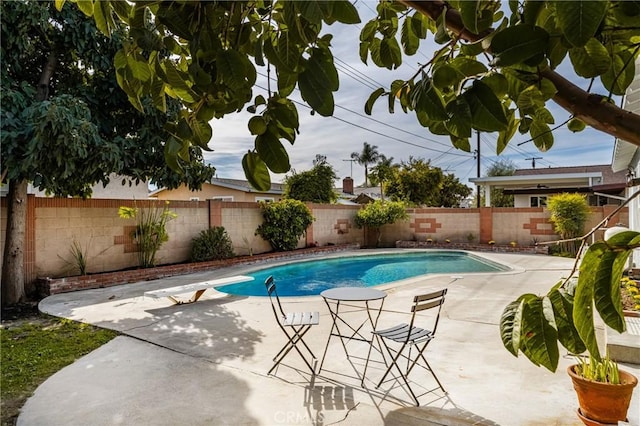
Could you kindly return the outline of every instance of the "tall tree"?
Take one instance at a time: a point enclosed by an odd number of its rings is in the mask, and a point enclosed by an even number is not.
[[[96,24],[71,4],[56,12],[53,2],[12,1],[0,3],[1,12],[2,98],[1,126],[2,178],[9,183],[7,227],[2,270],[2,304],[12,304],[26,297],[23,258],[26,218],[26,195],[29,182],[40,189],[59,196],[89,196],[93,185],[99,182],[108,185],[111,172],[127,176],[129,181],[146,181],[150,179],[158,185],[174,187],[183,181],[195,188],[213,176],[214,169],[202,163],[201,148],[190,147],[180,155],[186,159],[192,153],[194,161],[179,160],[175,165],[184,169],[181,175],[166,166],[163,144],[167,138],[163,127],[177,116],[179,108],[175,101],[167,102],[169,115],[161,113],[145,98],[146,114],[136,110],[118,87],[112,59],[127,34],[118,30],[111,39],[96,31]]]
[[[337,177],[335,170],[326,160],[326,156],[317,155],[313,163],[313,168],[309,170],[292,174],[286,177],[285,182],[285,197],[298,200],[305,202],[322,203],[332,203],[337,199],[337,195],[334,189],[334,182]]]
[[[402,162],[400,167],[394,171],[393,177],[389,181],[387,187],[387,194],[392,200],[403,201],[408,204],[416,206],[440,206],[440,192],[442,188],[444,177],[442,170],[431,165],[429,160],[417,159],[410,157],[408,161]]]
[[[377,146],[364,142],[362,152],[353,152],[351,155],[351,159],[355,160],[359,164],[364,166],[365,172],[365,182],[364,184],[365,188],[368,187],[368,166],[377,162],[380,158],[380,154]]]
[[[503,159],[493,163],[486,171],[486,176],[490,177],[497,176],[511,176],[516,172],[516,167],[514,163],[507,159]],[[514,207],[514,196],[504,194],[503,188],[491,188],[490,196],[491,198],[491,206],[498,207]],[[481,205],[485,205],[484,204],[481,200]]]
[[[443,176],[442,187],[439,193],[439,199],[437,202],[436,206],[445,207],[459,207],[462,203],[473,191],[470,187],[460,182],[458,178],[453,174],[446,174]]]

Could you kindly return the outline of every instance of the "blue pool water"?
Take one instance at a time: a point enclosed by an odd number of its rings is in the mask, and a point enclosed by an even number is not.
[[[426,252],[414,252],[392,253],[311,260],[257,270],[244,274],[254,277],[254,281],[216,287],[220,291],[229,294],[247,296],[267,296],[264,282],[271,274],[275,279],[279,296],[304,296],[317,295],[326,289],[349,286],[366,287],[375,286],[426,274],[451,273],[496,272],[509,270],[503,266],[465,252],[449,251],[430,251]]]

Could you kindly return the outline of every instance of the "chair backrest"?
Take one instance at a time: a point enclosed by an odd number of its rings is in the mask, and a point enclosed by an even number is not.
[[[437,313],[435,317],[432,330],[430,330],[432,335],[435,335],[439,320],[441,309],[444,302],[447,290],[446,288],[435,292],[415,296],[413,302],[411,309],[412,314],[410,327],[412,327],[414,322],[416,313],[422,311],[430,309],[437,308]]]
[[[265,286],[270,299],[274,314],[278,319],[278,310],[283,318],[286,316],[282,307],[277,293],[275,281],[273,276],[269,276],[265,281]],[[278,308],[276,310],[276,303]]]

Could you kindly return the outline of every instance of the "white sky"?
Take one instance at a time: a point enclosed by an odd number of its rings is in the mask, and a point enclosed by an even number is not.
[[[300,132],[293,146],[284,141],[293,169],[302,171],[310,169],[316,154],[325,155],[339,176],[338,187],[343,177],[353,175],[356,186],[364,183],[364,167],[348,161],[352,152],[361,152],[364,142],[377,146],[379,152],[398,163],[411,157],[431,160],[431,164],[455,175],[462,183],[469,184],[468,179],[477,176],[477,162],[473,155],[453,148],[448,137],[433,135],[419,124],[413,113],[406,114],[397,106],[395,114],[388,114],[386,97],[381,97],[375,105],[372,116],[364,114],[364,105],[370,94],[378,87],[388,88],[394,79],[407,79],[413,75],[421,64],[427,62],[433,53],[432,47],[423,41],[419,52],[411,57],[403,56],[403,66],[393,71],[361,63],[358,52],[360,30],[374,16],[376,4],[374,0],[357,0],[355,4],[363,23],[356,25],[335,24],[323,27],[323,33],[333,33],[332,50],[340,81],[340,89],[334,95],[336,107],[333,117],[310,116],[310,108],[303,103],[296,88],[292,95],[300,117]],[[500,156],[495,155],[497,134],[481,133],[481,177],[493,163],[502,159],[509,159],[519,168],[531,168],[531,158],[536,156],[536,168],[601,164],[610,164],[614,143],[614,137],[589,128],[582,132],[573,134],[564,127],[554,131],[555,142],[552,150],[542,153],[531,142],[518,146],[520,142],[526,141],[530,136],[517,133]],[[218,178],[245,179],[241,163],[242,155],[254,147],[254,138],[246,128],[250,114],[243,112],[212,121],[213,138],[209,145],[215,152],[205,152],[205,161],[216,167]],[[258,67],[258,85],[266,89],[255,88],[254,95],[262,94],[267,98],[266,85],[266,67]],[[570,115],[550,101],[547,105],[556,118],[556,125],[566,120]],[[281,182],[286,175],[272,175],[272,181]],[[568,56],[560,70],[571,69]],[[475,133],[471,142],[472,150],[476,149]],[[585,89],[588,82],[578,82]]]

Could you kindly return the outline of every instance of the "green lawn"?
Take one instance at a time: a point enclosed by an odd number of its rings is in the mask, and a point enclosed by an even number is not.
[[[1,342],[0,351],[0,378],[1,422],[2,426],[15,424],[20,409],[26,400],[41,383],[54,373],[114,338],[118,333],[85,324],[40,314],[19,320],[3,322],[0,331]]]

